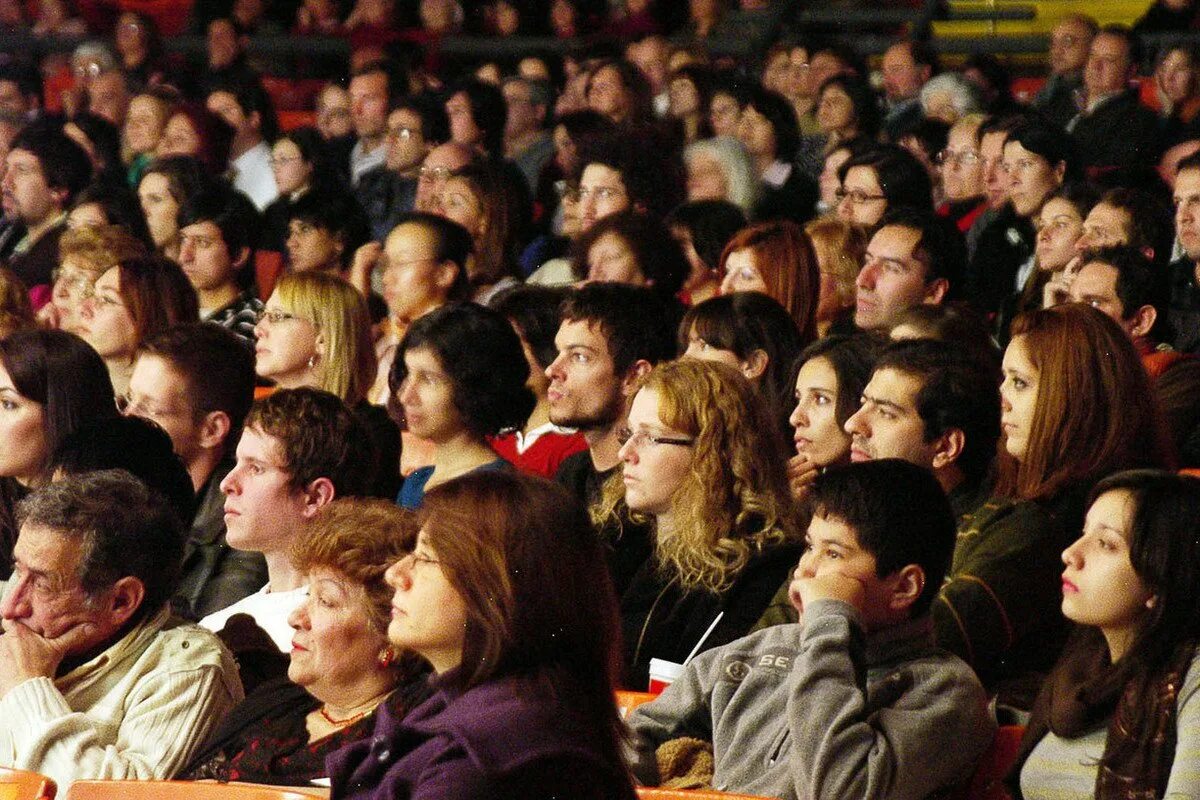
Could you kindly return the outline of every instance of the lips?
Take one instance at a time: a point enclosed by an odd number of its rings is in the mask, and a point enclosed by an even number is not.
[[[1062,590],[1064,594],[1075,594],[1079,592],[1078,588],[1074,583],[1064,576],[1062,579]]]
[[[871,460],[872,458],[871,454],[867,451],[858,446],[852,446],[850,452],[851,461],[857,463]]]
[[[804,454],[812,445],[811,440],[801,437],[796,437],[794,440],[794,444],[797,454]]]
[[[554,403],[560,401],[564,395],[562,391],[551,388],[547,392],[547,398],[550,403]]]

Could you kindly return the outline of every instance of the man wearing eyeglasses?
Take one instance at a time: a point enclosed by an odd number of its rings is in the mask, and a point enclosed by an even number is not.
[[[4,215],[15,224],[0,234],[0,257],[29,289],[50,284],[52,272],[58,265],[58,241],[66,227],[66,211],[76,194],[89,183],[92,173],[91,162],[83,149],[53,125],[42,123],[31,123],[15,136],[5,160],[5,169],[0,185]]]
[[[419,170],[415,202],[415,211],[444,215],[441,196],[447,180],[452,172],[474,162],[480,156],[473,148],[457,142],[447,141],[431,150],[422,163]]]
[[[449,122],[443,106],[422,95],[415,95],[394,103],[387,116],[386,151],[384,164],[363,174],[354,192],[370,220],[372,236],[376,241],[383,241],[404,215],[415,209],[420,171],[423,162],[434,148],[449,139]],[[378,292],[381,287],[377,285],[372,288]]]
[[[941,177],[944,200],[936,209],[938,215],[951,219],[965,236],[974,222],[988,208],[984,187],[984,165],[980,150],[979,130],[982,119],[975,117],[968,117],[955,123],[949,130],[946,147],[938,155],[937,160]]]
[[[253,233],[259,216],[249,200],[240,192],[221,186],[214,186],[186,200],[178,214],[180,248],[179,263],[198,295],[201,319],[226,327],[251,345],[255,342],[254,326],[263,305],[254,292],[252,281],[240,281],[240,274],[253,263]]]
[[[1087,60],[1091,41],[1100,28],[1093,18],[1080,14],[1072,14],[1059,21],[1051,31],[1048,53],[1050,72],[1045,84],[1033,102],[1033,106],[1049,120],[1063,128],[1078,111],[1075,103],[1075,95],[1083,86],[1083,67]]]

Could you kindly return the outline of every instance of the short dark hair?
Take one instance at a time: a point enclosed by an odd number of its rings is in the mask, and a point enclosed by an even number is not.
[[[318,388],[281,389],[253,404],[244,425],[278,441],[283,452],[290,486],[298,491],[320,478],[326,478],[333,483],[337,497],[368,496],[378,469],[378,455],[364,421],[337,396]]]
[[[1105,192],[1098,201],[1124,212],[1130,220],[1130,240],[1125,244],[1138,249],[1148,248],[1153,254],[1150,260],[1164,273],[1170,258],[1175,231],[1172,210],[1159,193],[1136,187],[1118,187]]]
[[[596,135],[577,142],[579,171],[574,177],[578,179],[589,164],[601,164],[619,173],[631,206],[636,209],[639,205],[652,215],[662,217],[684,199],[685,175],[679,148],[668,143],[660,132],[646,127],[635,127]]]
[[[1080,261],[1081,266],[1094,262],[1103,263],[1116,271],[1115,291],[1122,304],[1124,317],[1128,318],[1141,307],[1149,305],[1156,309],[1157,317],[1150,335],[1158,341],[1166,341],[1170,339],[1168,315],[1170,300],[1169,273],[1146,257],[1140,249],[1131,245],[1115,246],[1090,250],[1083,254]]]
[[[508,111],[503,94],[497,86],[472,78],[467,78],[454,85],[447,94],[448,99],[461,92],[466,97],[474,123],[483,132],[483,149],[491,158],[502,158],[504,154],[503,140]]]
[[[412,323],[398,347],[389,378],[394,394],[408,374],[404,356],[409,350],[423,347],[433,351],[450,381],[452,402],[466,428],[476,436],[494,435],[505,429],[524,426],[537,401],[526,385],[530,371],[518,337],[507,319],[498,312],[472,302],[443,306],[420,317]]]
[[[248,256],[242,267],[252,272],[255,246],[260,228],[261,218],[255,206],[244,194],[221,182],[213,181],[200,189],[197,193],[183,199],[177,214],[177,224],[180,229],[197,223],[212,222],[219,230],[231,261],[236,261],[243,248],[248,249]]]
[[[841,89],[851,101],[856,126],[859,136],[874,140],[878,135],[882,122],[882,115],[878,97],[865,78],[853,73],[844,72],[829,76],[818,89],[818,98],[828,87],[836,87]]]
[[[227,328],[213,323],[198,322],[174,326],[143,344],[138,354],[156,356],[168,362],[172,368],[182,375],[193,415],[198,416],[221,410],[230,418],[231,429],[226,441],[226,451],[232,451],[244,420],[252,404],[256,377],[253,353],[240,337]]]
[[[1053,124],[1037,118],[1030,118],[1010,131],[1005,144],[1016,143],[1028,151],[1044,159],[1052,169],[1061,163],[1065,166],[1063,182],[1078,180],[1081,166],[1078,159],[1073,139],[1064,131]]]
[[[401,65],[391,59],[375,59],[361,65],[351,72],[351,78],[363,76],[381,72],[386,77],[389,106],[392,99],[404,96],[408,91],[408,75]]]
[[[439,102],[435,96],[428,92],[394,98],[389,111],[408,110],[420,117],[422,136],[426,142],[441,144],[449,140],[449,122],[443,103]]]
[[[1186,169],[1195,169],[1200,170],[1200,150],[1180,160],[1176,168],[1176,175]]]
[[[348,191],[328,189],[315,189],[306,193],[288,206],[287,215],[288,222],[299,220],[326,231],[342,242],[341,259],[343,269],[349,268],[356,250],[371,239],[370,221],[357,197]]]
[[[109,224],[119,226],[148,248],[152,248],[152,240],[144,214],[135,191],[126,182],[116,183],[100,179],[90,183],[75,196],[72,208],[87,204],[95,204],[101,207]]]
[[[194,157],[180,155],[156,159],[147,167],[140,180],[144,181],[149,174],[160,174],[166,179],[169,191],[176,203],[181,205],[189,198],[199,192],[214,180],[201,161]]]
[[[873,370],[891,369],[920,380],[921,385],[916,398],[916,408],[924,428],[924,440],[927,444],[951,429],[960,429],[966,441],[956,463],[969,482],[976,483],[983,479],[992,461],[1000,431],[1000,403],[995,372],[989,364],[976,362],[966,350],[953,344],[931,340],[909,340],[893,343],[879,355]]]
[[[440,262],[448,261],[458,265],[458,270],[447,298],[452,301],[465,300],[469,298],[471,291],[467,269],[467,262],[474,249],[473,240],[468,230],[458,223],[436,214],[414,211],[401,216],[393,229],[405,224],[416,225],[430,235],[434,241],[433,258]]]
[[[15,84],[19,92],[27,98],[33,97],[39,107],[43,104],[43,84],[38,71],[31,66],[17,62],[11,62],[0,65],[0,82],[9,82]]]
[[[75,431],[63,440],[52,456],[50,471],[57,475],[77,475],[113,469],[122,470],[132,475],[168,502],[182,527],[190,527],[195,509],[195,496],[192,482],[185,466],[175,452],[169,435],[156,422],[137,416],[123,416],[115,419],[91,422]]]
[[[929,470],[899,459],[882,459],[828,468],[811,483],[809,499],[814,515],[842,522],[854,531],[859,546],[876,558],[876,576],[886,577],[911,564],[921,566],[925,579],[923,591],[911,608],[913,618],[927,612],[942,584],[950,563],[956,540],[955,518],[945,494]]]
[[[65,190],[66,196],[60,207],[66,209],[76,194],[88,185],[92,177],[92,164],[86,152],[73,140],[61,131],[61,127],[47,120],[29,124],[15,135],[10,144],[10,151],[20,149],[31,153],[37,157],[47,184],[50,188]]]
[[[639,270],[651,284],[653,291],[670,298],[678,293],[688,276],[690,268],[680,246],[671,236],[666,226],[657,218],[630,209],[606,216],[597,221],[577,239],[573,249],[573,268],[578,279],[586,279],[588,272],[588,252],[599,239],[610,234],[619,238],[633,255]]]
[[[941,278],[949,282],[948,299],[952,299],[961,289],[962,277],[967,259],[967,248],[963,235],[952,222],[931,213],[905,208],[893,210],[889,208],[878,225],[877,231],[889,226],[903,227],[917,232],[919,237],[913,251],[913,257],[922,262],[926,269],[925,284]]]
[[[927,170],[913,154],[898,145],[879,145],[871,149],[847,159],[838,170],[839,181],[843,183],[849,170],[855,167],[866,167],[872,169],[887,202],[886,213],[905,208],[925,212],[933,212],[932,184]]]
[[[279,123],[271,97],[258,80],[242,79],[225,79],[214,82],[207,87],[207,97],[219,91],[230,94],[247,117],[256,112],[260,118],[259,129],[262,139],[269,143],[274,141],[279,134]]]
[[[747,224],[746,216],[741,208],[725,200],[699,200],[686,202],[675,208],[665,219],[668,228],[680,227],[687,230],[697,255],[708,269],[715,270],[719,266],[722,252],[732,237]]]
[[[1112,23],[1099,28],[1095,35],[1109,35],[1121,39],[1126,45],[1131,68],[1139,68],[1144,55],[1144,50],[1139,36],[1127,25],[1116,23]]]
[[[582,321],[597,325],[605,338],[616,374],[624,374],[636,361],[645,360],[652,365],[673,358],[675,354],[674,337],[677,318],[658,294],[647,288],[608,282],[597,282],[587,284],[573,291],[563,303],[560,318],[562,322]]]
[[[79,542],[81,584],[84,591],[93,596],[112,586],[122,577],[131,576],[138,579],[145,589],[142,601],[133,618],[140,621],[158,612],[173,595],[179,579],[183,550],[183,538],[178,521],[165,502],[132,476],[121,470],[104,470],[67,477],[40,488],[20,503],[16,514],[20,525],[37,525]]]
[[[768,120],[772,127],[776,145],[776,157],[784,161],[790,161],[800,146],[800,134],[799,121],[794,108],[788,100],[778,93],[760,86],[756,86],[751,89],[745,107],[752,108]]]
[[[554,340],[559,326],[559,310],[568,290],[563,287],[523,284],[501,291],[489,301],[489,306],[508,319],[525,339],[538,364],[545,370],[557,358],[557,351]]]

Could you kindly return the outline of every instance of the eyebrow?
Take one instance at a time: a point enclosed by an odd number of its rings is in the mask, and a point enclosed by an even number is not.
[[[892,409],[902,413],[906,413],[906,409],[902,406],[892,401],[881,398],[871,396],[864,393],[861,397],[864,402],[871,402],[877,406],[881,406]]]

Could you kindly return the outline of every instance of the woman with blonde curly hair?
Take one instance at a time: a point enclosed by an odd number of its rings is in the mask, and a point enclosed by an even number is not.
[[[384,408],[368,403],[366,395],[375,378],[376,362],[371,333],[371,320],[366,300],[353,286],[339,276],[322,272],[287,273],[278,281],[254,328],[256,373],[281,388],[312,387],[332,393],[349,405],[370,429],[378,452],[380,467],[378,481],[370,493],[382,497],[394,497],[399,487],[400,434]]]
[[[630,582],[621,599],[624,652],[624,685],[631,688],[645,687],[651,657],[681,663],[696,646],[703,650],[740,638],[757,622],[777,589],[797,563],[802,547],[784,472],[785,457],[764,403],[737,369],[721,364],[682,359],[656,367],[645,379],[633,401],[621,440],[622,474],[610,479],[592,516],[599,522],[623,505],[636,517],[648,517],[654,531],[654,553]]]

